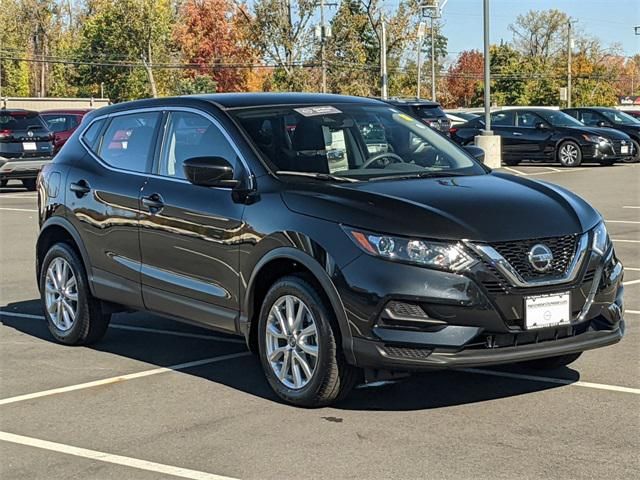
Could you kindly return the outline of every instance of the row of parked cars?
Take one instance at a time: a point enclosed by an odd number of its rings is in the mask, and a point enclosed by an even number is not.
[[[0,109],[0,186],[4,187],[10,179],[20,180],[28,190],[35,190],[37,176],[43,165],[49,162],[80,124],[84,116],[90,109],[78,109],[50,110],[41,112],[19,109]]]
[[[610,108],[598,107],[583,107],[560,110],[541,108],[524,108],[500,110],[491,113],[491,130],[501,137],[503,164],[514,166],[525,160],[544,162],[558,162],[565,167],[577,167],[583,162],[595,162],[605,165],[610,165],[617,161],[628,162],[637,162],[640,158],[640,120],[629,113]],[[449,130],[452,140],[462,145],[473,144],[475,137],[485,129],[485,117],[471,113],[450,112],[455,120]]]

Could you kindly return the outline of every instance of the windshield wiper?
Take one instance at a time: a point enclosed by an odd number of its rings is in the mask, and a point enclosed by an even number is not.
[[[456,177],[469,176],[466,174],[456,172],[438,171],[430,171],[428,172],[418,172],[410,174],[391,175],[379,177],[369,178],[370,181],[388,180],[395,179],[403,179],[431,178],[452,177]]]
[[[358,180],[346,177],[342,177],[336,176],[329,174],[317,172],[308,172],[286,171],[276,171],[275,173],[278,175],[284,175],[299,176],[313,178],[318,180],[327,181],[344,182],[349,183],[358,182]]]

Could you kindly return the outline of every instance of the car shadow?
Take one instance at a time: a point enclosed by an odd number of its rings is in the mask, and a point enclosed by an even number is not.
[[[451,370],[417,374],[399,381],[385,383],[380,386],[361,385],[355,388],[347,398],[333,405],[333,409],[360,411],[406,411],[435,409],[495,400],[564,387],[563,385],[513,378],[506,378],[463,371]],[[186,362],[247,351],[242,343],[227,341],[235,338],[195,327],[187,326],[149,314],[119,314],[114,317],[111,328],[102,340],[96,344],[86,348],[139,361],[156,366],[165,367]],[[213,382],[274,402],[282,404],[268,385],[257,356],[247,355],[220,363],[199,366],[179,371]],[[0,324],[35,338],[55,343],[44,320],[37,318],[13,316],[9,313],[35,316],[42,315],[39,300],[28,300],[0,306],[0,311],[8,313],[0,316]],[[577,371],[565,367],[554,372],[533,372],[517,365],[491,369],[564,378],[570,382],[578,381],[580,376]],[[131,328],[160,328],[177,332],[201,334],[219,337],[221,341],[169,335],[130,329]]]

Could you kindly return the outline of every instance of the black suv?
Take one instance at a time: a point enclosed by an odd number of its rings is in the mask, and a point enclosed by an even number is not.
[[[417,118],[430,127],[446,136],[449,136],[449,130],[451,122],[442,108],[440,104],[436,102],[418,99],[390,99],[385,101],[400,110],[409,114]]]
[[[617,130],[626,134],[631,138],[632,144],[633,155],[624,158],[624,162],[636,162],[640,161],[640,119],[636,118],[630,114],[613,108],[595,107],[579,107],[581,108],[564,109],[563,111],[568,114],[577,119],[586,125],[601,128],[609,128]]]
[[[43,165],[51,161],[53,154],[53,135],[38,112],[19,109],[0,109],[0,186],[4,187],[11,178],[21,180],[24,186],[29,190],[36,190],[36,178]]]
[[[491,130],[501,137],[503,164],[514,166],[524,160],[557,162],[566,167],[577,167],[583,162],[595,162],[605,165],[611,165],[615,162],[631,158],[634,149],[629,136],[624,133],[611,129],[589,127],[563,112],[556,110],[540,108],[524,108],[496,111],[491,114]],[[484,118],[480,117],[451,129],[452,139],[462,145],[472,144],[476,135],[484,128]]]
[[[524,362],[535,368],[557,367],[574,361],[582,351],[616,343],[624,335],[622,270],[600,214],[583,200],[558,186],[489,170],[458,146],[406,114],[380,101],[346,96],[307,94],[219,94],[137,101],[110,106],[92,112],[38,179],[40,231],[36,246],[38,283],[52,336],[67,345],[89,344],[103,337],[113,311],[145,310],[244,336],[250,349],[259,354],[268,381],[282,399],[303,406],[325,405],[345,395],[357,381],[395,377],[400,372]],[[345,159],[331,162],[326,147],[342,145]],[[376,147],[370,151],[362,135],[376,124]]]

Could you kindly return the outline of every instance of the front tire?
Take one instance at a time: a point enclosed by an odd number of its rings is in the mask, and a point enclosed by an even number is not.
[[[306,407],[318,407],[328,405],[346,396],[357,382],[359,370],[347,363],[339,345],[337,321],[330,305],[324,300],[320,290],[302,276],[288,276],[276,281],[264,298],[259,319],[259,356],[269,384],[280,398],[291,404]]]
[[[625,163],[636,163],[640,162],[640,143],[635,140],[631,140],[633,147],[634,154],[630,157],[624,157],[622,161]]]
[[[574,362],[581,356],[582,352],[552,357],[545,358],[523,362],[523,366],[537,370],[551,370],[560,368],[568,365]]]
[[[568,140],[560,144],[557,151],[557,159],[563,167],[577,167],[581,164],[582,158],[582,153],[579,145],[575,141]]]
[[[57,341],[69,345],[88,345],[100,340],[106,332],[111,316],[102,312],[100,302],[91,295],[84,267],[77,253],[68,245],[64,243],[57,243],[52,246],[45,256],[40,273],[39,283],[42,303],[50,331]]]

